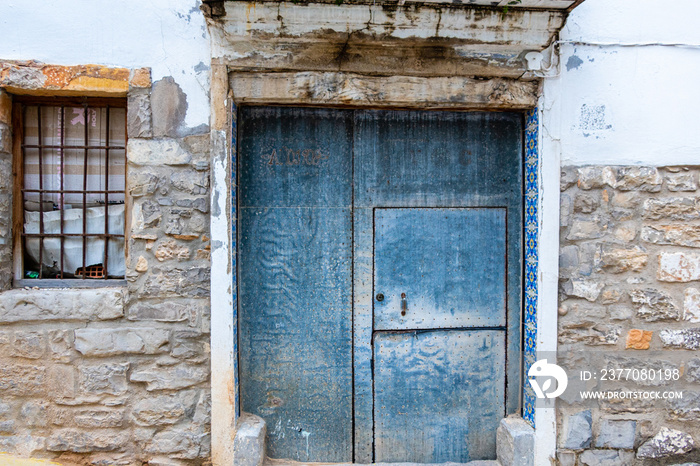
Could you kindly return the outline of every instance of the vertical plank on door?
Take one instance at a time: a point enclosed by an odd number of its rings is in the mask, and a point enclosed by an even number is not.
[[[239,299],[241,398],[242,410],[264,417],[267,423],[267,447],[269,457],[306,461],[352,462],[352,212],[351,160],[352,148],[352,112],[334,110],[274,108],[243,108],[240,123],[240,204],[239,245],[240,294]]]

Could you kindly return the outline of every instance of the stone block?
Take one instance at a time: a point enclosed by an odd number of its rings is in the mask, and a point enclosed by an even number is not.
[[[46,368],[41,366],[20,364],[9,364],[5,362],[0,365],[0,392],[3,396],[10,395],[24,396],[35,395],[40,395],[45,392],[46,384]]]
[[[639,167],[631,166],[629,167],[620,167],[612,170],[614,180],[612,184],[614,188],[623,191],[629,191],[636,190],[648,192],[660,192],[663,179],[656,168],[652,167]]]
[[[684,375],[686,379],[690,382],[700,382],[700,358],[695,358],[690,360],[686,363]]]
[[[73,331],[62,329],[48,331],[48,341],[49,351],[53,359],[62,362],[69,362],[72,355]]]
[[[566,193],[562,193],[560,197],[560,219],[559,217],[560,224],[560,228],[564,228],[570,226],[571,215],[573,206],[572,198]]]
[[[632,242],[636,238],[637,232],[636,228],[634,226],[626,225],[622,225],[616,228],[615,228],[613,232],[613,236],[619,241],[627,243]]]
[[[32,359],[39,359],[44,355],[46,347],[46,342],[44,336],[41,332],[27,331],[18,331],[14,333],[12,343],[11,356]]]
[[[629,292],[631,300],[637,305],[637,316],[648,322],[675,320],[680,320],[680,309],[674,304],[670,295],[663,291],[650,288],[644,289],[636,289]]]
[[[594,239],[603,237],[607,232],[607,222],[600,218],[593,218],[588,217],[584,218],[575,218],[572,222],[569,232],[566,237],[567,240],[572,241],[588,239]]]
[[[697,190],[698,186],[695,177],[693,173],[678,173],[676,174],[668,174],[665,176],[666,186],[669,191],[674,192],[693,192]]]
[[[673,330],[663,330],[658,333],[662,341],[664,347],[692,350],[700,349],[700,328],[689,328],[691,329]]]
[[[576,452],[568,450],[563,450],[559,449],[556,454],[558,466],[576,466],[576,461],[577,457]]]
[[[123,354],[154,354],[164,352],[169,341],[169,331],[163,329],[149,328],[121,328],[115,329],[95,328],[75,329],[75,349],[86,356],[107,356]]]
[[[127,133],[129,138],[149,138],[153,136],[152,118],[150,97],[148,93],[144,92],[140,93],[135,93],[131,92],[128,97],[127,114]]]
[[[662,427],[660,431],[652,438],[640,446],[637,451],[637,458],[641,459],[652,458],[664,458],[672,456],[684,454],[690,451],[694,448],[694,442],[692,436],[689,434],[678,430]]]
[[[600,297],[601,299],[601,303],[605,305],[614,304],[620,301],[622,296],[621,292],[617,289],[612,288],[608,288],[603,291]]]
[[[179,244],[174,240],[170,239],[161,242],[157,245],[155,250],[154,255],[157,260],[162,262],[167,260],[174,259],[179,260],[177,261],[189,260],[191,253],[188,247]]]
[[[591,280],[583,279],[570,279],[563,283],[563,290],[565,294],[569,296],[582,298],[592,302],[596,301],[605,285],[605,284]]]
[[[629,271],[641,271],[647,264],[648,258],[648,254],[646,250],[639,246],[618,247],[606,244],[603,248],[601,260],[603,268],[612,273],[621,273]]]
[[[182,322],[187,321],[191,327],[197,324],[198,314],[201,314],[208,303],[201,300],[187,300],[183,302],[177,302],[173,300],[161,301],[156,302],[145,300],[139,300],[129,307],[127,313],[127,319],[134,321]]]
[[[151,94],[151,102],[153,126],[153,133],[154,137],[174,137],[178,136],[178,131],[184,122],[187,109],[187,104],[186,95],[172,77],[168,76],[153,83]]]
[[[8,153],[12,153],[12,134],[10,126],[6,125],[7,124],[0,123],[0,152]]]
[[[192,160],[191,154],[184,150],[176,140],[170,139],[135,139],[129,139],[127,146],[127,158],[129,162],[136,165],[157,166],[168,165],[172,166],[189,164]]]
[[[578,180],[577,184],[580,189],[587,190],[599,188],[603,188],[612,183],[613,180],[611,171],[608,167],[592,166],[582,167],[578,169]]]
[[[626,341],[626,348],[628,349],[645,350],[649,349],[651,340],[654,332],[638,329],[633,329],[628,332],[628,335]]]
[[[76,426],[89,429],[98,428],[118,428],[123,426],[124,422],[124,409],[90,408],[92,409],[81,409],[74,412],[72,418]]]
[[[76,394],[76,370],[74,367],[66,365],[55,365],[48,368],[47,372],[48,382],[48,391],[53,397],[68,398],[73,398]]]
[[[645,201],[643,206],[644,212],[643,214],[646,219],[653,220],[667,219],[676,220],[690,220],[700,218],[700,212],[696,198],[673,197],[675,198],[652,198]]]
[[[140,197],[155,194],[162,182],[159,176],[150,172],[137,172],[133,173],[130,171],[127,175],[127,179],[129,188],[129,192],[132,197]]]
[[[600,205],[600,201],[598,197],[591,194],[587,194],[583,193],[576,196],[574,202],[574,211],[588,214],[594,212]]]
[[[590,410],[586,410],[575,414],[571,415],[565,417],[563,430],[564,434],[562,447],[565,449],[577,450],[591,447],[592,435],[592,415]]]
[[[129,440],[128,432],[99,430],[85,431],[73,429],[60,429],[53,432],[47,440],[46,447],[47,451],[85,453],[89,452],[110,451],[118,450],[124,448]]]
[[[204,438],[209,436],[207,433],[185,428],[167,428],[156,433],[146,446],[145,451],[149,453],[166,454],[171,457],[181,459],[194,459],[199,457]],[[234,463],[238,466],[238,461]]]
[[[47,424],[47,419],[48,403],[43,401],[30,401],[23,404],[20,410],[19,418],[24,425],[32,427],[45,427]]]
[[[16,425],[15,421],[11,420],[7,421],[0,421],[0,434],[5,435],[11,435],[15,433],[16,433]]]
[[[142,426],[154,426],[171,425],[178,422],[186,416],[193,414],[198,397],[198,392],[191,390],[189,391],[182,391],[176,394],[150,397],[139,400],[134,406],[132,410],[132,416],[135,423]]]
[[[179,207],[192,208],[199,211],[203,213],[209,213],[209,199],[204,197],[194,199],[179,199],[174,203]]]
[[[172,174],[170,180],[173,187],[178,190],[189,194],[198,195],[204,195],[209,193],[209,176],[208,172],[202,172],[191,170],[186,171],[178,171]]]
[[[44,454],[46,439],[35,431],[31,433],[20,433],[10,436],[0,436],[0,451],[5,452],[12,452],[25,457],[35,457]]]
[[[579,464],[583,466],[623,466],[632,465],[634,462],[634,453],[632,452],[613,450],[585,450],[579,457]]]
[[[185,269],[162,269],[153,267],[140,293],[144,297],[172,297],[176,296],[196,298],[209,297],[210,267],[192,267]]]
[[[141,89],[150,88],[152,84],[151,79],[151,68],[138,68],[131,70],[129,81],[129,85],[130,89]]]
[[[0,294],[0,323],[61,320],[78,321],[91,321],[116,319],[124,315],[124,292],[118,288],[104,288],[102,289],[46,289],[34,290],[16,289],[7,291]]]
[[[693,421],[693,424],[697,424],[697,421],[700,421],[700,392],[687,390],[683,390],[683,397],[668,399],[667,404],[671,419],[679,421]]]
[[[127,372],[129,367],[129,363],[112,363],[108,364],[103,364],[95,366],[84,366],[79,369],[80,375],[80,387],[82,392],[89,394],[105,394],[118,395],[126,393],[127,389]]]
[[[154,366],[133,371],[130,378],[131,382],[146,382],[146,391],[161,390],[174,390],[186,388],[202,383],[208,380],[209,376],[209,370],[207,366],[199,366],[186,364],[183,364],[171,367],[160,367]]]
[[[560,274],[564,273],[569,274],[576,272],[579,266],[579,250],[578,246],[572,245],[568,245],[570,246],[565,246],[560,249],[559,262]]]
[[[673,245],[700,248],[700,226],[695,225],[675,224],[669,225],[654,225],[646,226],[642,229],[641,236],[641,240],[651,243],[663,245]]]
[[[599,432],[596,438],[595,446],[601,448],[628,449],[633,449],[634,445],[636,430],[636,421],[630,420],[617,420],[605,419],[600,422]]]
[[[266,428],[265,421],[261,418],[248,413],[241,413],[238,423],[237,430],[234,439],[234,463],[239,466],[262,466],[265,458],[265,446]]]
[[[559,334],[559,342],[563,344],[570,343],[576,343],[581,342],[591,346],[610,345],[616,345],[622,330],[620,326],[598,323],[586,322],[567,325],[563,326]]]
[[[688,288],[685,290],[684,301],[684,310],[683,319],[692,323],[700,323],[700,290],[693,288]]]

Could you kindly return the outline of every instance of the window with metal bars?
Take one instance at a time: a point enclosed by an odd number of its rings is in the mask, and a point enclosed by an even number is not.
[[[125,245],[126,101],[122,99],[90,99],[86,98],[42,99],[17,96],[14,100],[16,196],[22,202],[15,202],[15,282],[20,285],[30,284],[39,279],[80,280],[82,284],[93,279],[123,279],[125,274]]]

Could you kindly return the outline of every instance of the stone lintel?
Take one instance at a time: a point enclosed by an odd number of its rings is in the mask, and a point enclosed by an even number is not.
[[[273,103],[293,105],[347,105],[415,108],[494,109],[526,110],[535,107],[537,99],[538,83],[533,81],[521,81],[505,78],[477,79],[462,77],[417,77],[397,76],[381,77],[339,72],[257,73],[242,73],[232,72],[228,77],[236,103],[259,104]]]
[[[130,89],[147,88],[151,86],[150,68],[133,69],[108,67],[92,64],[69,66],[46,64],[34,61],[6,61],[0,60],[0,87],[11,93],[21,95],[50,96],[125,97]]]

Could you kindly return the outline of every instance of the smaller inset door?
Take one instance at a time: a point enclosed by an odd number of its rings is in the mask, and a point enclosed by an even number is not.
[[[374,212],[374,437],[376,462],[416,462],[420,463],[461,462],[491,458],[495,449],[495,430],[504,416],[506,329],[506,214],[504,208],[377,208]]]
[[[375,292],[381,298],[374,301],[374,330],[385,330],[504,326],[506,321],[506,217],[504,208],[376,208],[375,213]]]

